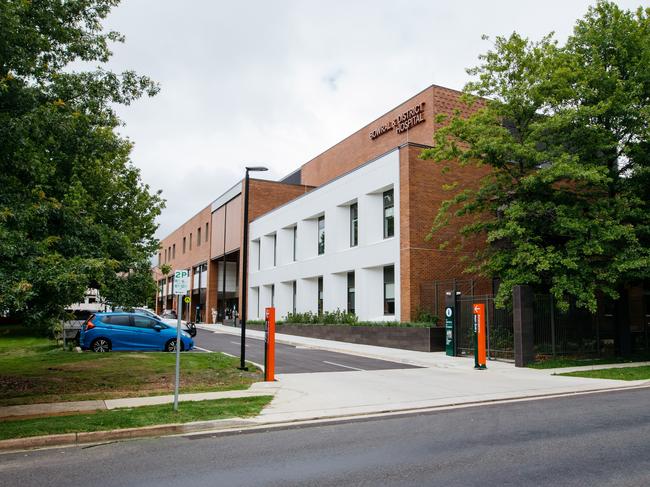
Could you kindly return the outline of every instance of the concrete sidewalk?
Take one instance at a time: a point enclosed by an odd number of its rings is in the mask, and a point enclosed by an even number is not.
[[[174,395],[164,395],[160,396],[152,396],[117,399],[34,404],[0,407],[0,419],[20,417],[30,417],[54,415],[79,412],[86,412],[166,404],[173,403]],[[179,401],[197,401],[248,397],[266,395],[275,395],[279,389],[279,384],[275,383],[260,382],[252,384],[248,390],[238,390],[196,393],[180,394]]]
[[[270,405],[253,422],[275,422],[410,410],[512,399],[520,399],[592,391],[601,391],[649,385],[650,381],[622,381],[555,376],[556,370],[516,368],[512,363],[489,361],[486,370],[474,370],[472,358],[450,357],[443,352],[420,352],[278,334],[275,341],[302,347],[320,349],[421,366],[417,369],[333,372],[277,375],[277,379],[281,387]],[[202,329],[239,335],[241,329],[219,325],[201,325]],[[249,337],[263,338],[264,332],[247,329]]]

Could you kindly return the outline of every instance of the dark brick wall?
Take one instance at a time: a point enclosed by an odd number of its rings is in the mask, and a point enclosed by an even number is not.
[[[276,333],[353,343],[379,346],[409,350],[431,352],[444,350],[444,328],[440,327],[434,328],[421,328],[369,326],[321,325],[276,324]],[[264,330],[264,326],[257,324],[248,324],[247,328],[258,330]]]

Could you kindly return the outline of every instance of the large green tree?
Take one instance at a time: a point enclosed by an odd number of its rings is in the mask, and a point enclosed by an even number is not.
[[[462,235],[478,236],[486,242],[468,267],[468,271],[502,279],[498,299],[503,304],[515,284],[529,284],[541,290],[550,290],[562,308],[572,301],[594,313],[599,295],[617,299],[625,284],[641,282],[650,277],[650,8],[626,12],[611,2],[599,1],[576,23],[572,34],[563,45],[550,35],[534,42],[514,33],[508,37],[497,37],[491,49],[480,57],[480,65],[468,71],[475,79],[466,85],[464,101],[474,109],[469,117],[458,112],[448,117],[439,117],[447,123],[434,136],[434,148],[424,151],[423,156],[440,162],[456,160],[462,165],[475,165],[490,169],[475,189],[448,185],[453,192],[442,206],[432,228],[432,237],[453,218],[463,217]]]
[[[119,0],[1,0],[0,5],[0,312],[9,313],[32,323],[47,323],[60,316],[64,307],[81,299],[87,287],[95,287],[121,304],[129,304],[140,295],[144,300],[155,288],[150,276],[149,258],[158,248],[155,219],[163,207],[161,196],[141,181],[139,170],[130,163],[131,143],[116,132],[121,123],[113,110],[116,105],[130,103],[143,95],[154,95],[159,89],[150,79],[132,72],[117,74],[100,68],[110,57],[110,43],[124,41],[118,33],[104,31],[101,23]],[[73,70],[74,66],[89,66],[89,69]]]

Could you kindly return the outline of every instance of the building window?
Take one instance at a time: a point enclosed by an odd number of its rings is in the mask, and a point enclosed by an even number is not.
[[[323,313],[323,277],[321,276],[319,277],[318,278],[318,315],[322,315]]]
[[[164,261],[166,264],[167,260],[167,251],[168,250],[164,249]]]
[[[191,252],[192,248],[192,233],[190,233],[189,238],[189,249]]]
[[[353,203],[355,204],[350,205],[349,209],[350,213],[350,247],[354,247],[358,245],[358,203]]]
[[[297,225],[293,227],[293,261],[295,262],[297,259]]]
[[[186,252],[186,237],[183,237],[183,254],[187,253]]]
[[[261,268],[261,240],[257,240],[257,270],[259,271]]]
[[[273,266],[275,267],[277,264],[277,234],[275,234],[272,236],[273,242]]]
[[[394,265],[384,267],[384,315],[395,315],[395,285],[394,287],[395,278]]]
[[[158,256],[158,266],[160,266],[162,262],[161,259],[161,254],[159,251]]]
[[[325,218],[326,217],[322,216],[318,218],[318,255],[324,254],[325,250]]]
[[[201,229],[200,226],[197,230],[197,247],[201,245]]]
[[[355,314],[355,273],[353,270],[352,272],[348,272],[347,277],[347,308],[348,313]]]
[[[383,220],[384,238],[389,238],[394,236],[394,193],[393,189],[383,192]]]
[[[275,287],[273,283],[271,286],[270,292],[271,290],[271,307],[274,307],[275,289]]]
[[[205,241],[207,244],[209,237],[209,225],[207,222],[205,225]]]
[[[171,252],[171,245],[168,249],[168,260],[171,260],[172,255]]]
[[[292,286],[292,312],[295,316],[296,313],[297,291],[297,281],[293,281]]]
[[[175,252],[176,254],[175,249],[176,248],[175,244],[173,244],[172,249],[172,258],[175,259]]]

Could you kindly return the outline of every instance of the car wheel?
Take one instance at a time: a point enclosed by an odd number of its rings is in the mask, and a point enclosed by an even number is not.
[[[176,350],[176,339],[172,339],[167,342],[165,346],[165,350],[168,352],[175,352]],[[181,352],[182,350],[183,352],[184,348],[182,341],[181,342]]]
[[[102,352],[109,352],[111,349],[111,344],[109,340],[104,338],[96,338],[91,344],[91,349],[92,351],[101,353]]]

